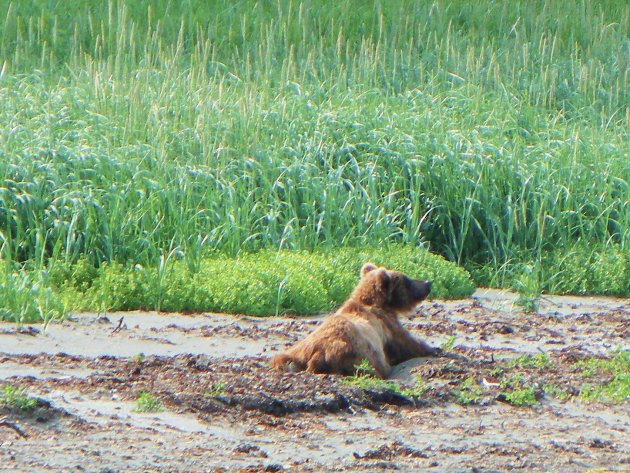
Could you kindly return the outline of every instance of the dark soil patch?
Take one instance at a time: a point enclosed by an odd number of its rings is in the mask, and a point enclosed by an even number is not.
[[[182,409],[203,414],[218,414],[236,411],[256,411],[277,416],[300,412],[331,412],[348,411],[354,408],[378,409],[382,405],[415,405],[411,399],[386,388],[378,387],[362,389],[344,384],[344,378],[333,376],[319,376],[304,372],[295,374],[283,373],[270,369],[265,358],[218,359],[200,355],[182,355],[174,357],[150,357],[134,359],[125,359],[110,357],[91,359],[61,355],[51,356],[38,355],[19,357],[24,364],[54,366],[61,363],[67,368],[74,363],[93,369],[95,373],[84,378],[59,378],[41,379],[33,377],[22,377],[17,384],[30,388],[47,389],[73,389],[83,393],[116,392],[122,399],[135,400],[141,391],[149,392],[158,397],[169,408]]]
[[[357,408],[378,409],[386,405],[404,406],[410,408],[421,408],[431,404],[457,401],[456,394],[465,380],[472,379],[478,385],[497,386],[493,389],[486,389],[479,397],[479,403],[487,404],[496,401],[505,401],[506,386],[500,386],[497,377],[512,383],[512,388],[535,387],[539,399],[545,395],[543,387],[548,385],[559,386],[567,397],[578,395],[585,381],[582,368],[577,363],[593,356],[587,352],[573,349],[562,350],[548,354],[549,366],[538,368],[509,367],[510,358],[498,355],[491,349],[460,349],[457,357],[430,358],[412,371],[416,377],[430,383],[430,387],[417,397],[411,392],[402,393],[379,383],[363,388],[347,384],[344,377],[315,375],[305,372],[295,374],[278,372],[268,367],[268,358],[214,358],[202,355],[157,356],[128,358],[102,357],[91,359],[61,354],[55,355],[28,355],[1,359],[17,361],[25,365],[68,368],[75,365],[91,369],[94,373],[84,378],[70,377],[49,378],[23,377],[17,381],[18,385],[41,390],[64,388],[75,390],[98,397],[103,393],[116,393],[121,399],[134,401],[143,390],[157,396],[167,408],[196,412],[201,416],[224,414],[233,416],[237,412],[253,411],[278,416],[301,412],[348,412]],[[605,373],[595,373],[588,378],[589,383],[604,383],[609,381],[610,375]]]

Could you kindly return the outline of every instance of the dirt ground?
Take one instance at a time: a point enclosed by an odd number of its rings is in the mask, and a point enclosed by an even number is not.
[[[14,385],[39,398],[39,406],[28,413],[0,406],[0,471],[48,472],[261,471],[433,471],[437,472],[546,471],[630,471],[629,403],[587,402],[578,395],[584,383],[607,384],[611,374],[597,372],[586,378],[580,361],[595,358],[609,359],[619,347],[628,348],[630,325],[630,299],[555,297],[544,298],[538,314],[524,314],[514,304],[513,294],[481,289],[471,299],[453,302],[431,301],[423,303],[418,314],[403,322],[417,336],[446,347],[449,357],[412,360],[396,367],[391,378],[401,389],[375,385],[356,386],[339,377],[278,373],[268,367],[268,358],[311,331],[322,318],[257,318],[208,314],[186,315],[140,313],[74,314],[68,321],[47,328],[0,324],[0,387]],[[532,388],[538,402],[532,406],[511,406],[498,377]],[[164,410],[147,413],[136,412],[139,393],[148,392],[160,400]],[[546,366],[525,366],[509,360],[546,353]],[[420,380],[422,389],[405,392]]]

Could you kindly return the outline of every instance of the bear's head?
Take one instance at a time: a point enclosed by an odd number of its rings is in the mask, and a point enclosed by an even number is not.
[[[366,263],[361,270],[361,279],[352,296],[354,300],[363,304],[392,309],[398,312],[409,312],[429,295],[432,285],[431,281],[422,281],[413,279],[400,272],[378,267],[371,263]]]

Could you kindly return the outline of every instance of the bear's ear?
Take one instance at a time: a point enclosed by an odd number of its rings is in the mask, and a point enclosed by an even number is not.
[[[373,264],[371,263],[365,263],[361,270],[361,277],[363,277],[368,273],[378,268]]]

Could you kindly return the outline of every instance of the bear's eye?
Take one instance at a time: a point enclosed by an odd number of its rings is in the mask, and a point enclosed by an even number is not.
[[[404,286],[407,291],[409,292],[413,291],[414,287],[413,281],[410,278],[406,277],[404,282],[405,286]]]
[[[398,299],[402,296],[409,290],[408,281],[405,276],[395,278],[392,282],[392,286],[391,290],[392,296]]]

